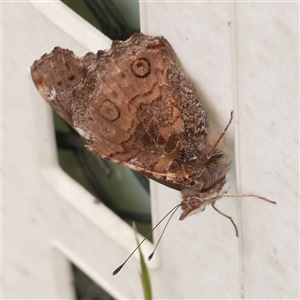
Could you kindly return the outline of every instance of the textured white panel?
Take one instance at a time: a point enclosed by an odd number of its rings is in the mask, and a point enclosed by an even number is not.
[[[141,24],[143,32],[152,35],[162,35],[169,40],[175,51],[184,70],[195,85],[201,100],[217,133],[222,132],[228,122],[233,105],[234,93],[233,89],[232,46],[232,25],[227,25],[231,20],[231,6],[227,3],[149,3],[141,4]],[[174,218],[164,238],[160,251],[162,263],[158,280],[154,289],[154,295],[159,298],[197,299],[202,298],[240,298],[240,290],[239,241],[235,236],[234,229],[229,221],[215,212],[210,206],[205,211],[199,214],[192,216],[181,222],[178,221],[179,213]],[[162,218],[165,212],[180,201],[179,194],[157,185],[158,190],[153,199],[154,215],[155,220]],[[237,221],[237,200],[228,199],[222,200],[217,205],[220,209],[232,216]],[[226,137],[229,152],[233,155],[233,142],[234,126],[232,126]],[[234,191],[235,182],[229,174],[231,191]],[[164,284],[161,288],[159,281],[164,277]]]
[[[239,154],[237,163],[241,191],[253,191],[267,196],[278,201],[276,208],[253,199],[243,200],[241,213],[243,230],[243,261],[244,297],[248,299],[253,298],[267,298],[271,299],[286,298],[299,298],[299,259],[299,148],[299,26],[299,4],[293,3],[240,3],[235,6],[236,24],[237,110],[238,130],[237,134],[239,139],[236,149]]]
[[[152,35],[163,35],[171,42],[185,71],[195,84],[203,104],[216,130],[220,133],[229,118],[230,109],[235,109],[234,124],[226,135],[226,140],[233,164],[228,183],[233,192],[236,182],[240,192],[252,192],[278,201],[277,206],[252,198],[239,200],[226,198],[217,202],[217,206],[238,221],[240,239],[236,239],[230,222],[209,209],[178,224],[172,224],[160,250],[162,265],[159,273],[164,280],[164,290],[154,291],[156,296],[186,299],[213,298],[253,298],[258,299],[299,298],[298,276],[299,246],[299,197],[298,193],[299,177],[298,171],[299,161],[299,71],[299,5],[295,3],[244,3],[188,2],[154,3],[150,1],[141,5],[141,23],[143,32]],[[180,200],[166,189],[157,186],[157,192],[153,195],[154,217],[159,219],[167,209]]]

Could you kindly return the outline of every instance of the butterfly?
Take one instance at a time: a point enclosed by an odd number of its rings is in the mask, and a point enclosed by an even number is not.
[[[181,70],[174,51],[168,41],[163,37],[153,37],[138,32],[125,41],[114,41],[110,50],[104,51],[100,50],[97,54],[89,53],[79,59],[72,51],[57,47],[49,54],[45,54],[31,66],[31,73],[34,84],[41,95],[60,116],[81,135],[87,143],[87,149],[104,159],[130,168],[158,182],[181,192],[182,201],[179,205],[182,209],[181,220],[194,213],[204,210],[207,204],[211,204],[216,211],[231,221],[238,237],[238,229],[231,217],[225,214],[215,207],[215,202],[222,197],[256,197],[271,203],[277,203],[266,198],[251,194],[230,194],[223,190],[231,163],[229,155],[225,153],[222,139],[233,118],[233,111],[225,129],[219,136],[210,130],[207,115],[191,82]]]

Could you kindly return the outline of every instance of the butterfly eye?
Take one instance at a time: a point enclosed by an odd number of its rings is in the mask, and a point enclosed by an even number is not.
[[[202,202],[197,198],[191,198],[189,201],[190,207],[194,209],[198,209],[202,204]]]

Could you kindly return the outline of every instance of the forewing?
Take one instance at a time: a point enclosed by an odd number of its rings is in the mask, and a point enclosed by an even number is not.
[[[31,69],[33,81],[42,96],[62,118],[75,128],[82,137],[87,141],[89,150],[103,158],[127,166],[163,183],[177,185],[187,185],[198,176],[200,171],[194,166],[193,161],[198,155],[205,143],[208,127],[206,114],[197,96],[191,83],[180,70],[174,53],[169,43],[162,37],[152,37],[141,34],[135,34],[125,42],[115,41],[109,51],[99,51],[97,55],[89,53],[82,58],[78,58],[70,51],[56,47],[51,54],[45,55],[39,60],[34,63]]]

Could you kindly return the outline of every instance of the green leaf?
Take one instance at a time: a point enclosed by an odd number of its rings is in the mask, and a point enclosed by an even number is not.
[[[145,299],[148,300],[152,300],[152,296],[151,283],[149,274],[146,263],[145,262],[143,254],[140,247],[138,248],[140,257],[141,272],[140,274],[143,287],[144,295]],[[133,223],[133,227],[137,243],[138,244],[139,244],[139,240],[138,239],[136,226],[134,222]]]

